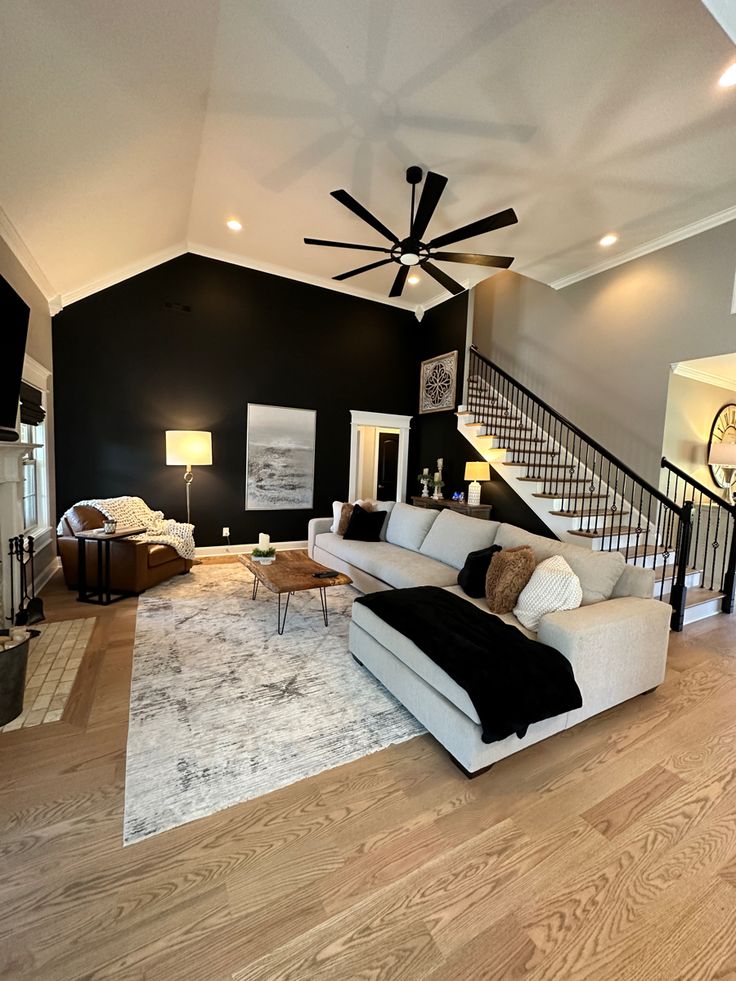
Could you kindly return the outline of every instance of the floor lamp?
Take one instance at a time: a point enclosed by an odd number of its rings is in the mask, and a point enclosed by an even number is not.
[[[184,476],[186,492],[187,523],[191,523],[190,518],[190,488],[193,478],[192,466],[212,465],[212,440],[210,432],[202,431],[166,431],[166,465],[173,465],[186,466]]]

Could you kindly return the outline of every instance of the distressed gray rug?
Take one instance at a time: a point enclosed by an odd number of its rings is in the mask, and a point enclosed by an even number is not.
[[[126,770],[124,839],[126,845],[210,814],[423,733],[421,725],[346,652],[351,603],[358,593],[350,586],[328,589],[330,627],[323,625],[318,591],[306,591],[291,597],[285,634],[277,636],[276,597],[261,586],[256,601],[251,600],[252,577],[241,564],[195,566],[189,576],[178,576],[140,596],[135,643]]]

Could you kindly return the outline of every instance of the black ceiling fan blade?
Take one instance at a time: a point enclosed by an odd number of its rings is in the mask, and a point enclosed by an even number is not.
[[[514,260],[514,257],[477,254],[471,253],[461,253],[433,252],[430,257],[435,260],[447,261],[501,268],[508,268]]]
[[[397,245],[399,240],[395,234],[377,218],[373,215],[351,195],[343,189],[341,189],[330,192],[332,196],[364,221],[370,225],[382,235]]]
[[[430,249],[452,244],[491,231],[499,229],[518,222],[517,214],[510,208],[488,217],[476,221],[455,230],[439,236],[427,244]]]
[[[463,292],[466,289],[458,283],[439,268],[428,261],[422,263],[423,269],[446,289],[456,295]]]
[[[448,179],[442,175],[429,171],[426,176],[417,208],[411,228],[411,238],[420,241],[423,237],[425,232],[439,201]]]
[[[398,297],[402,294],[410,268],[408,265],[401,265],[398,271],[389,294],[390,297]]]
[[[395,261],[390,258],[377,261],[338,275],[334,276],[333,279],[338,280],[343,280]]]
[[[374,246],[359,244],[339,242],[328,240],[324,240],[312,238],[304,238],[305,244],[360,250],[372,251],[384,253],[388,253],[391,251],[383,247]]]

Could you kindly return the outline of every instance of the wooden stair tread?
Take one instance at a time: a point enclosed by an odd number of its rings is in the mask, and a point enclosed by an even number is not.
[[[548,513],[558,516],[567,517],[593,517],[597,516],[608,515],[612,517],[620,515],[628,515],[630,511],[622,511],[618,510],[614,512],[609,508],[595,508],[591,509],[585,508],[583,509],[571,509],[553,510]]]
[[[588,485],[591,483],[590,478],[557,478],[529,476],[515,478],[523,482],[545,482],[553,484],[556,486]]]
[[[685,605],[686,609],[715,600],[720,599],[725,595],[722,591],[716,590],[710,590],[703,587],[689,587],[686,594]]]
[[[655,583],[660,583],[664,580],[671,579],[675,572],[675,567],[672,563],[667,565],[659,567],[655,570]],[[695,567],[688,567],[686,570],[686,575],[703,574],[703,570]]]
[[[547,499],[564,499],[575,498],[579,501],[597,499],[605,499],[609,497],[609,493],[599,493],[571,494],[547,492],[540,492],[531,495],[535,497]]]
[[[666,552],[671,554],[673,550],[662,546],[640,546],[626,550],[620,549],[626,556],[628,560],[655,555],[660,555]]]
[[[601,529],[581,530],[574,530],[569,532],[569,534],[592,539],[597,538],[611,538],[619,536],[637,534],[637,527],[629,525],[620,525],[605,527]],[[646,535],[646,529],[639,529],[640,535]]]
[[[528,464],[523,462],[504,462],[502,466],[513,466],[517,467],[522,466],[532,466],[538,470],[547,469],[552,470],[569,471],[569,466],[561,463],[540,463]]]

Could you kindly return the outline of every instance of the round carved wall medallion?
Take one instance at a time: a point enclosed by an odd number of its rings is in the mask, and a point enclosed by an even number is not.
[[[707,452],[709,458],[711,446],[715,443],[729,443],[736,442],[736,404],[731,403],[723,407],[715,416],[711,429]],[[708,464],[712,478],[716,485],[724,489],[730,487],[730,481],[726,479],[722,466]]]

